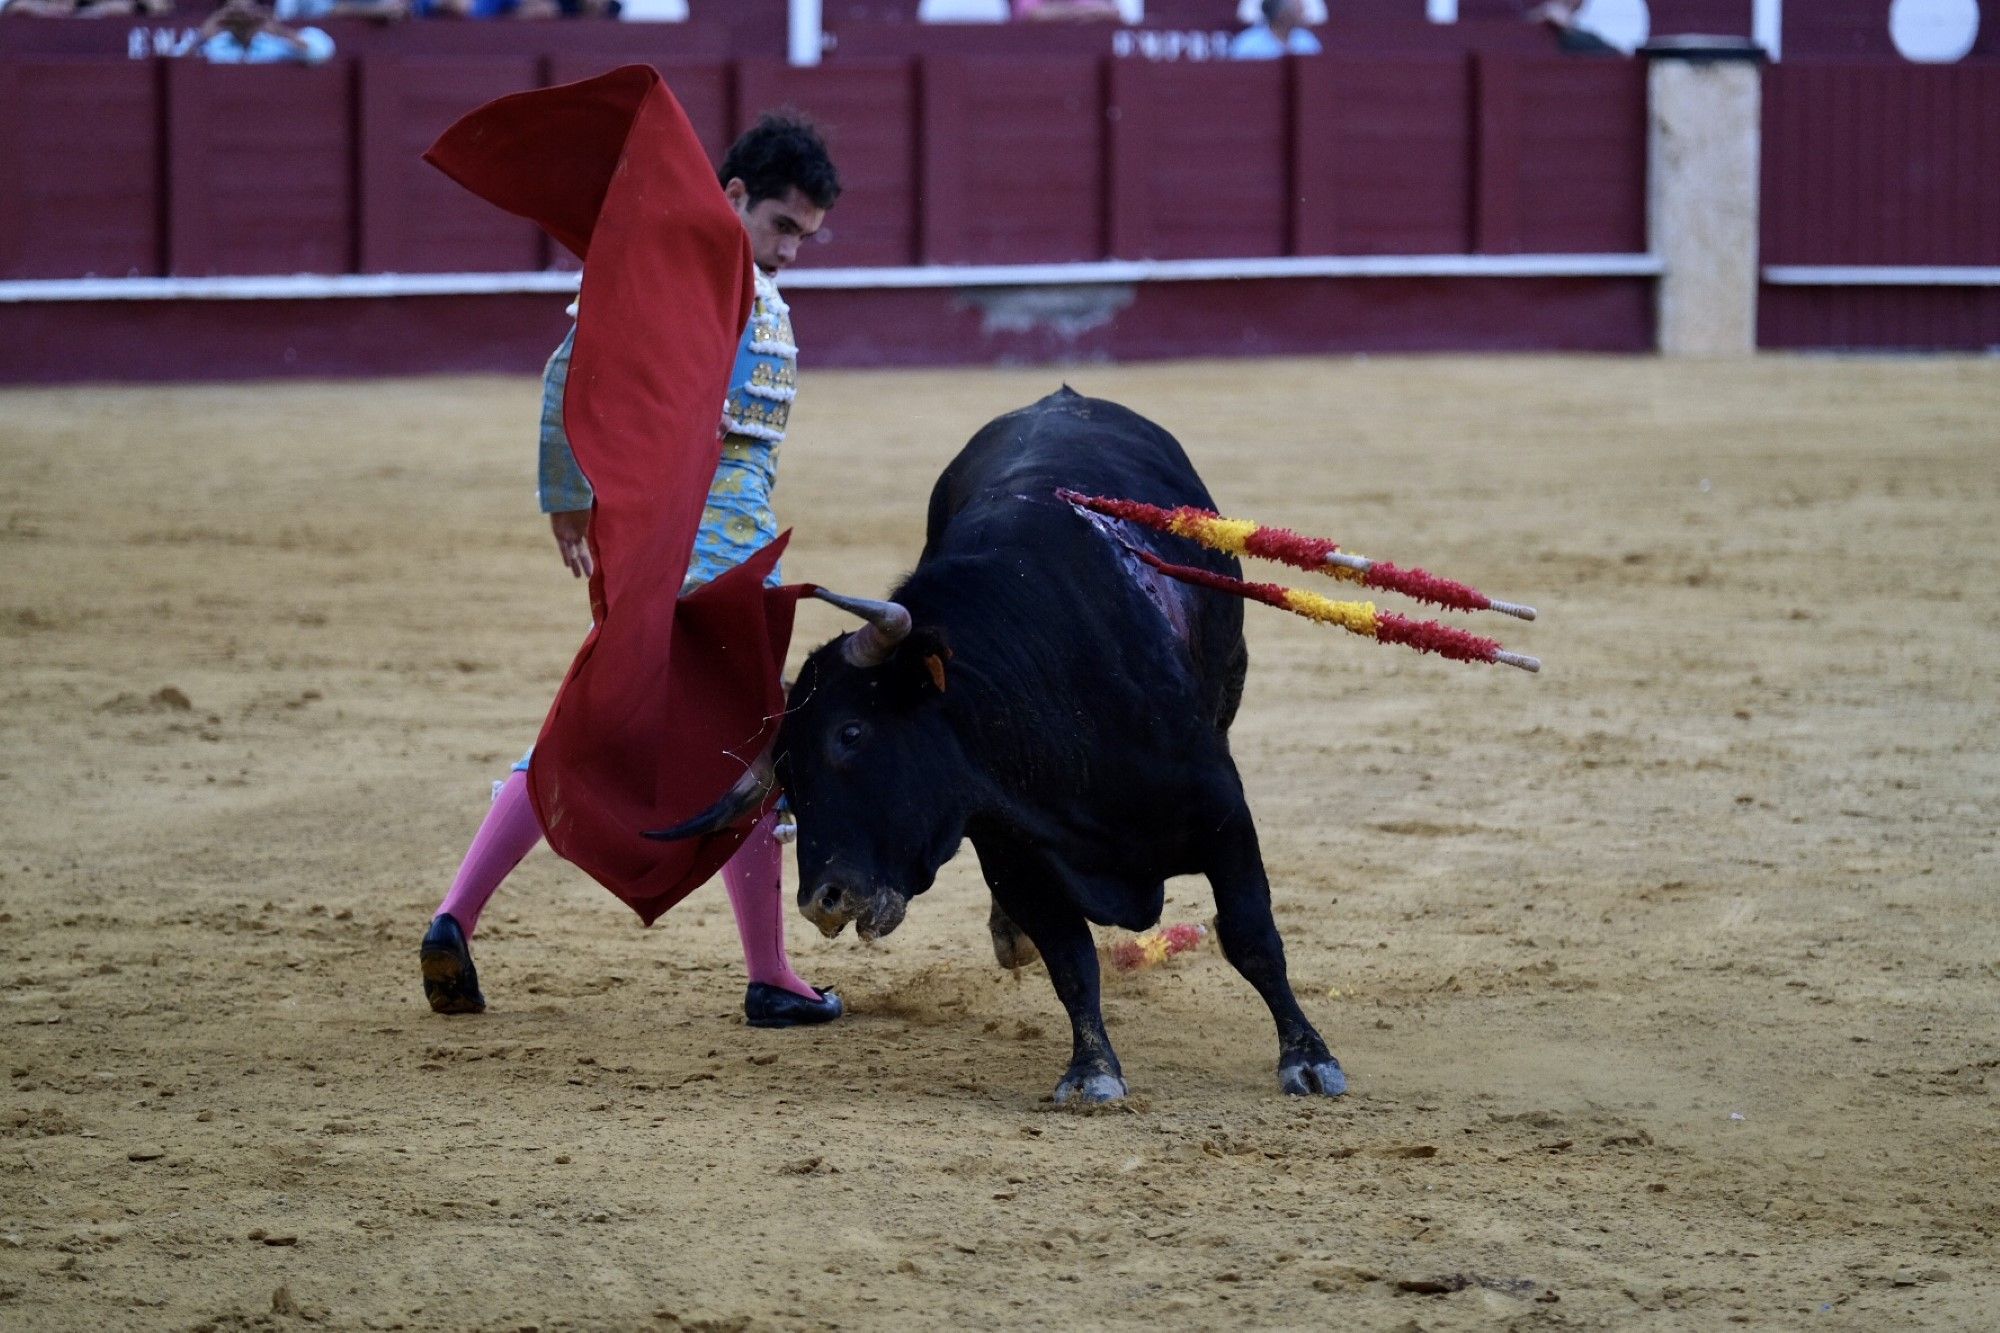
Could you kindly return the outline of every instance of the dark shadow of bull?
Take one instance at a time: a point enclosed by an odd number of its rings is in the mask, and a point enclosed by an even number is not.
[[[1104,1103],[1127,1091],[1100,1013],[1098,962],[1089,923],[1142,930],[1159,921],[1166,878],[1201,872],[1212,884],[1223,953],[1264,999],[1278,1027],[1278,1082],[1287,1093],[1337,1095],[1345,1090],[1343,1071],[1292,995],[1256,830],[1226,738],[1243,692],[1247,663],[1240,599],[1154,575],[1129,548],[1236,576],[1238,563],[1181,539],[1081,514],[1054,496],[1062,488],[1165,506],[1214,504],[1178,442],[1161,427],[1118,405],[1064,389],[984,427],[940,476],[930,499],[926,544],[916,568],[886,604],[827,596],[872,622],[817,649],[801,668],[775,748],[776,770],[799,820],[800,910],[830,937],[852,922],[865,939],[887,935],[968,837],[994,897],[990,925],[999,962],[1018,968],[1040,954],[1073,1026],[1073,1056],[1053,1099]],[[665,833],[683,836],[733,820],[762,796],[746,788],[703,818]]]

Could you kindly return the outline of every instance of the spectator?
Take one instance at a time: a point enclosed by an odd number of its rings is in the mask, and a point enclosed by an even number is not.
[[[1281,58],[1287,55],[1314,55],[1322,53],[1322,46],[1305,25],[1302,0],[1261,0],[1261,23],[1238,34],[1230,43],[1228,54],[1231,59],[1263,60]]]
[[[619,0],[413,0],[418,15],[428,17],[486,19],[507,18],[537,20],[579,17],[621,17],[624,7]],[[685,3],[659,5],[656,0],[652,6],[634,6],[641,10],[661,10],[660,17],[670,22],[685,18]],[[655,17],[650,12],[635,12],[629,16],[636,19]]]
[[[313,27],[293,28],[279,21],[259,0],[227,0],[208,17],[199,33],[199,52],[210,63],[241,64],[284,63],[320,64],[334,54],[334,41],[322,30]]]
[[[1541,24],[1551,31],[1560,51],[1575,54],[1623,54],[1618,48],[1578,20],[1586,0],[1545,0],[1532,8],[1525,16],[1528,21]]]
[[[548,17],[553,10],[552,0],[414,0],[414,12],[421,17],[461,18]]]
[[[410,17],[409,0],[274,0],[273,9],[276,18],[283,24],[297,24],[303,21],[331,18],[370,18],[384,20],[395,20]]]
[[[1005,23],[1010,16],[1010,0],[920,0],[918,11],[919,23]]]
[[[140,15],[163,17],[170,15],[173,8],[173,0],[0,0],[0,14],[44,17],[119,17]]]
[[[1121,21],[1124,17],[1116,0],[1013,0],[1013,17],[1017,20],[1088,20]]]
[[[1327,0],[1302,0],[1302,26],[1313,28],[1323,25],[1328,21]],[[1237,22],[1245,26],[1254,26],[1262,20],[1262,0],[1240,0],[1237,9]]]

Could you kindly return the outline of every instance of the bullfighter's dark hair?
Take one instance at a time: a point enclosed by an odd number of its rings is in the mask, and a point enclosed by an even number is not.
[[[804,114],[788,107],[762,113],[756,124],[738,138],[730,148],[719,170],[719,179],[725,186],[733,177],[744,180],[750,205],[781,196],[794,187],[820,209],[830,209],[841,194],[841,182],[820,132]]]

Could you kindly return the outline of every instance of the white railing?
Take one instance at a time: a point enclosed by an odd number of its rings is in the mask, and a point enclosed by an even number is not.
[[[1403,256],[1308,256],[1230,259],[1104,261],[1048,264],[801,269],[785,276],[784,287],[797,290],[851,290],[1126,284],[1148,282],[1338,278],[1494,278],[1657,277],[1661,271],[1660,260],[1651,254],[1437,255]],[[159,300],[286,300],[576,292],[580,276],[572,271],[481,273],[86,278],[0,282],[0,303]]]
[[[1773,285],[1798,286],[1930,286],[1974,287],[2000,286],[2000,266],[1899,266],[1865,265],[1820,266],[1804,265],[1773,265],[1763,268],[1763,281]]]

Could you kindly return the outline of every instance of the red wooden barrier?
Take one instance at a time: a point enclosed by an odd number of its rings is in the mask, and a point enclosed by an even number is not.
[[[838,243],[806,252],[812,262],[857,266],[917,263],[1272,256],[1289,253],[1626,252],[1644,249],[1644,72],[1633,62],[1486,55],[1413,55],[1244,64],[1084,60],[868,62],[800,71],[773,63],[661,63],[713,156],[762,108],[794,103],[821,120],[850,189],[830,228]],[[378,56],[311,70],[9,58],[0,68],[11,111],[0,125],[0,149],[21,159],[22,198],[47,201],[7,214],[2,277],[158,270],[158,151],[171,184],[167,271],[181,274],[531,269],[553,258],[527,228],[475,204],[419,164],[418,153],[453,116],[489,97],[547,80],[569,82],[639,53],[604,55],[450,57]],[[43,146],[74,124],[92,126],[91,150],[63,157]],[[164,133],[148,92],[155,77],[166,84]]]
[[[355,262],[355,182],[351,107],[353,70],[343,62],[315,68],[280,66],[210,66],[193,60],[167,66],[170,180],[169,271],[178,275],[351,272]]]
[[[1650,0],[1651,32],[1656,36],[1699,33],[1711,35],[1750,36],[1753,28],[1752,0]]]
[[[1421,20],[1399,20],[1361,19],[1349,22],[1343,16],[1316,31],[1326,52],[1360,55],[1433,54],[1462,54],[1487,51],[1513,52],[1525,55],[1548,54],[1553,41],[1545,30],[1512,17],[1504,20],[1476,19],[1450,24],[1435,24]]]
[[[651,64],[658,69],[682,106],[711,160],[719,163],[736,134],[733,65],[722,60],[693,60],[657,57],[635,50],[609,54],[558,53],[547,60],[548,82],[553,85],[579,81],[629,63]]]
[[[1612,59],[1530,58],[1485,54],[1476,57],[1479,132],[1475,232],[1478,250],[1487,253],[1633,253],[1646,249],[1646,73],[1639,63]]]
[[[1765,286],[1759,300],[1758,345],[1771,349],[1888,349],[1922,351],[1986,351],[2000,345],[2000,287],[1789,287]]]
[[[1470,62],[1464,55],[1432,57],[1364,58],[1329,56],[1297,65],[1296,119],[1293,137],[1293,236],[1297,252],[1307,254],[1383,254],[1460,253],[1471,249],[1473,131]]]
[[[495,97],[539,86],[539,62],[530,57],[464,58],[374,57],[360,71],[360,168],[361,192],[359,268],[366,272],[526,271],[543,267],[546,248],[538,228],[479,201],[421,160],[421,154],[443,129],[468,109]]]
[[[1110,237],[1112,253],[1121,259],[1273,256],[1287,253],[1290,210],[1288,131],[1292,61],[1176,64],[1119,61],[1111,65]]]
[[[158,66],[45,56],[0,61],[0,177],[6,197],[0,203],[0,276],[18,278],[156,276],[161,270],[161,183],[158,161],[160,126]]]
[[[1789,62],[1771,70],[1765,84],[1762,213],[1763,261],[1775,265],[2000,266],[2000,180],[1992,166],[2000,157],[2000,65],[1926,67],[1865,62]],[[1776,347],[1986,348],[2000,343],[2000,288],[1936,286],[1764,286],[1760,301],[1760,343]]]
[[[1102,62],[1095,60],[981,61],[935,58],[925,62],[922,83],[923,170],[923,251],[925,262],[946,264],[1052,262],[1100,257],[1104,252],[1104,80]]]
[[[1851,62],[1810,62],[1775,66],[1766,77],[1764,110],[1763,259],[1772,264],[2000,265],[2000,72],[1997,66],[1928,67]]]
[[[903,265],[917,262],[918,242],[915,68],[907,62],[855,62],[816,69],[797,69],[773,62],[743,62],[737,68],[736,124],[747,129],[761,111],[791,104],[817,120],[841,173],[846,193],[825,228],[830,245],[805,247],[800,264]]]
[[[834,44],[824,57],[829,66],[849,64],[858,59],[870,60],[924,58],[947,56],[979,59],[1096,58],[1111,53],[1118,28],[1102,23],[932,24],[901,22],[857,21],[837,22],[829,16],[826,29]]]
[[[1890,0],[1795,0],[1785,6],[1783,17],[1782,52],[1784,59],[1821,56],[1848,57],[1862,56],[1896,58],[1898,54],[1889,31],[1888,17]]]

